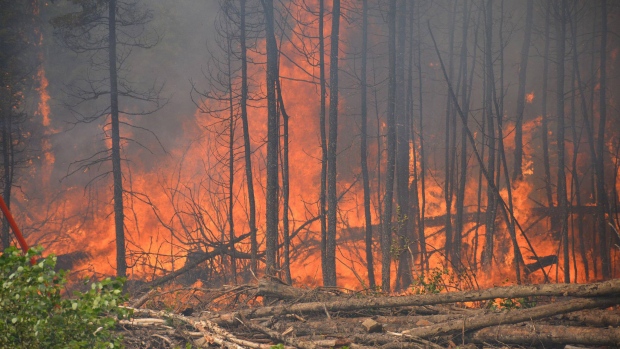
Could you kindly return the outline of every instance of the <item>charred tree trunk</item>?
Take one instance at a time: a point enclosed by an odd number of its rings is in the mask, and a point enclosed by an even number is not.
[[[386,191],[384,199],[385,208],[384,213],[384,226],[381,238],[382,262],[382,290],[389,293],[391,288],[390,284],[391,276],[391,261],[392,257],[391,253],[392,243],[392,213],[394,189],[396,150],[396,122],[395,118],[396,86],[396,0],[390,0],[389,5],[388,21],[389,33],[388,39],[389,69],[388,103],[387,124],[387,160],[386,183]]]
[[[234,237],[235,239],[234,228],[234,163],[235,159],[234,152],[235,119],[234,106],[234,98],[233,94],[231,61],[232,53],[232,37],[228,36],[228,53],[227,57],[228,79],[229,107],[229,129],[228,150],[229,154],[228,161],[229,178],[228,197],[228,219],[229,233],[230,263],[233,284],[237,284],[237,276],[235,252]]]
[[[373,290],[376,286],[374,271],[374,262],[372,245],[373,240],[371,209],[371,194],[369,181],[367,141],[368,137],[367,126],[367,60],[368,38],[368,7],[367,0],[363,0],[362,46],[361,79],[360,85],[361,89],[361,143],[360,147],[361,155],[361,166],[364,196],[365,234],[365,239],[366,257],[369,286]]]
[[[533,10],[534,4],[533,0],[527,0],[527,8],[524,38],[521,50],[521,61],[519,69],[519,82],[517,100],[517,111],[515,129],[515,154],[512,179],[514,181],[521,180],[523,176],[522,172],[523,150],[523,130],[522,126],[523,122],[523,115],[525,104],[525,90],[531,35],[533,24]]]
[[[319,21],[318,25],[319,47],[319,63],[320,103],[320,126],[321,148],[321,185],[319,199],[319,204],[321,231],[321,255],[322,275],[327,275],[326,262],[327,226],[327,199],[326,195],[327,191],[327,155],[328,151],[327,146],[326,121],[326,90],[325,67],[324,36],[324,0],[319,0]]]
[[[604,177],[604,163],[605,139],[606,117],[606,86],[607,37],[607,0],[602,0],[601,13],[601,35],[600,58],[600,83],[599,100],[599,123],[597,143],[597,154],[598,158],[595,165],[596,179],[597,199],[596,203],[597,207],[597,227],[599,238],[601,266],[602,274],[603,278],[607,279],[611,277],[611,259],[610,254],[606,220],[606,197]]]
[[[420,9],[418,0],[418,16],[417,27],[418,31],[417,54],[418,81],[419,83],[418,93],[419,113],[419,156],[420,168],[419,172],[420,190],[420,216],[418,228],[418,236],[420,247],[420,264],[422,268],[428,271],[429,269],[428,257],[426,249],[426,238],[424,230],[425,209],[426,205],[425,192],[425,154],[424,150],[423,103],[423,81],[422,70],[421,47],[421,43],[422,39],[420,21],[421,23]]]
[[[573,54],[573,68],[575,80],[574,87],[579,94],[580,98],[581,110],[588,140],[589,150],[592,164],[596,162],[596,157],[593,133],[588,116],[587,105],[585,93],[581,78],[577,45],[577,35],[576,16],[569,16],[571,28],[571,43]],[[586,250],[583,213],[577,210],[577,217],[580,251],[583,264],[586,281],[590,280],[589,269],[589,262]],[[581,192],[577,178],[574,178],[574,183],[576,187],[575,197],[577,206],[581,207]],[[573,176],[577,177],[577,153],[575,149],[574,153],[573,162],[574,172]],[[572,120],[573,128],[573,138],[577,137],[577,120]],[[571,116],[576,119],[573,115],[576,111],[576,107],[572,107],[572,112]]]
[[[452,217],[453,183],[454,178],[453,174],[452,157],[454,143],[453,134],[456,126],[454,120],[455,114],[454,107],[448,91],[446,99],[445,132],[445,155],[444,164],[445,168],[444,197],[446,208],[445,233],[445,243],[444,247],[446,264],[450,264],[453,240]],[[454,69],[454,44],[456,13],[456,1],[450,16],[450,32],[449,43],[448,66],[448,73],[450,81],[453,81]]]
[[[269,275],[275,275],[276,271],[276,256],[278,233],[278,150],[279,137],[277,105],[276,94],[276,86],[278,66],[277,57],[277,46],[274,31],[274,13],[273,0],[265,0],[263,3],[266,23],[267,59],[267,72],[266,76],[267,86],[268,121],[267,150],[267,167],[266,210],[266,268],[265,273]]]
[[[484,93],[485,95],[485,101],[488,147],[489,151],[488,156],[488,167],[487,165],[488,176],[487,180],[492,182],[487,184],[487,207],[485,224],[486,234],[485,244],[481,258],[481,262],[489,271],[492,264],[494,245],[494,232],[497,202],[495,194],[493,190],[495,173],[495,161],[496,155],[495,148],[496,140],[495,125],[493,113],[493,103],[492,92],[494,83],[493,78],[492,35],[493,26],[492,5],[492,0],[487,0],[485,8],[485,68],[486,72],[485,76],[486,84]]]
[[[8,208],[10,209],[13,180],[14,166],[14,147],[12,133],[12,127],[13,119],[11,110],[6,110],[2,118],[2,134],[3,168],[3,198]],[[10,246],[11,241],[8,220],[3,216],[2,223],[2,251]],[[6,98],[11,100],[10,94],[7,94]],[[7,89],[11,89],[10,85]]]
[[[396,60],[397,83],[396,94],[396,104],[395,108],[396,118],[396,177],[398,210],[398,229],[399,249],[398,254],[399,260],[397,278],[396,283],[396,290],[405,289],[413,282],[411,271],[412,269],[412,256],[410,251],[412,239],[410,235],[411,225],[409,195],[409,142],[410,138],[409,133],[409,119],[407,114],[406,105],[405,66],[406,38],[406,0],[400,0],[398,7],[398,16],[397,23],[398,29],[397,38],[398,42]]]
[[[252,152],[251,147],[247,108],[248,92],[247,52],[246,39],[246,0],[240,0],[240,36],[241,80],[241,92],[240,107],[243,130],[245,169],[249,209],[249,225],[251,236],[251,270],[257,275],[258,260],[257,258],[258,252],[258,246],[256,222],[256,208],[253,181],[253,177],[251,155]]]
[[[553,208],[554,204],[552,195],[551,182],[550,160],[549,151],[549,142],[548,137],[549,133],[547,107],[549,64],[550,38],[550,24],[551,18],[550,14],[551,10],[551,2],[547,2],[545,13],[545,42],[543,58],[544,62],[543,69],[543,81],[541,102],[542,106],[541,134],[542,138],[543,160],[545,175],[544,181],[545,183],[545,190],[548,206]],[[554,225],[555,218],[552,218],[552,228]]]
[[[276,87],[279,106],[283,121],[283,144],[281,148],[282,150],[282,185],[283,207],[282,223],[283,235],[283,263],[282,267],[285,280],[289,285],[292,284],[292,277],[290,267],[290,237],[289,214],[290,187],[289,164],[289,116],[285,108],[280,80],[279,77],[276,81]]]
[[[565,58],[565,34],[566,26],[565,17],[566,5],[565,0],[561,0],[558,4],[556,10],[556,35],[557,45],[556,49],[557,79],[556,93],[557,113],[557,130],[558,164],[557,199],[560,210],[559,224],[563,247],[563,251],[564,283],[570,283],[570,277],[569,243],[568,238],[568,209],[565,167],[565,132],[564,99],[565,66],[564,62]]]
[[[115,219],[116,245],[117,254],[116,258],[117,266],[117,276],[122,277],[126,277],[126,254],[124,224],[123,188],[122,177],[120,146],[120,129],[119,116],[118,93],[117,63],[116,46],[116,0],[110,0],[108,5],[109,9],[108,18],[108,42],[109,64],[110,86],[110,113],[112,133],[111,140],[113,183],[114,219]]]
[[[327,187],[328,204],[327,221],[328,224],[326,250],[325,256],[326,260],[326,275],[323,275],[323,281],[325,286],[336,286],[336,239],[337,217],[337,194],[336,179],[337,171],[336,167],[337,153],[338,119],[338,54],[339,34],[340,12],[340,0],[334,0],[332,10],[332,24],[330,54],[330,92],[329,125],[328,160]]]
[[[465,198],[465,192],[467,177],[467,138],[466,134],[467,124],[467,119],[469,112],[469,91],[471,91],[471,82],[468,82],[467,37],[468,39],[470,10],[469,9],[469,1],[466,0],[463,4],[463,14],[462,39],[460,57],[460,70],[462,75],[461,96],[461,103],[463,107],[463,113],[465,117],[461,132],[461,144],[459,180],[457,182],[456,207],[456,212],[453,249],[452,253],[454,266],[461,269],[461,255],[463,228],[464,225],[463,218],[465,208],[464,204]],[[477,41],[477,33],[474,33],[476,37],[474,47],[476,47]],[[475,56],[473,60],[472,69],[475,65]],[[472,80],[473,82],[473,68],[472,70]]]

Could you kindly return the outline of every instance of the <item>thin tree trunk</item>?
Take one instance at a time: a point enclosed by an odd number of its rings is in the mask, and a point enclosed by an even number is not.
[[[449,93],[447,93],[445,123],[445,157],[444,161],[445,171],[444,194],[444,198],[446,206],[445,235],[445,243],[444,248],[446,263],[450,264],[453,238],[452,221],[452,214],[451,214],[453,194],[453,179],[454,181],[452,162],[453,142],[452,135],[456,126],[454,122],[454,108]],[[454,2],[454,6],[450,16],[450,30],[449,43],[448,66],[448,73],[450,81],[453,81],[454,69],[454,44],[456,13],[456,2]]]
[[[418,152],[416,146],[414,115],[414,93],[413,89],[414,53],[415,45],[414,38],[414,22],[415,18],[414,13],[414,3],[409,8],[409,48],[408,55],[409,61],[407,83],[407,116],[409,125],[410,145],[410,149],[412,156],[412,164],[411,183],[409,183],[409,195],[411,200],[411,204],[409,208],[412,217],[410,218],[411,222],[410,233],[411,239],[412,267],[415,267],[416,258],[419,254],[418,242],[419,238],[415,237],[418,235],[418,228],[420,224],[420,216],[419,191],[418,184],[419,180],[417,163],[418,159]]]
[[[237,284],[237,276],[234,240],[235,236],[234,231],[234,150],[235,119],[233,90],[232,81],[231,60],[232,54],[231,39],[229,36],[228,41],[228,56],[227,60],[228,70],[229,112],[229,160],[228,167],[229,171],[228,214],[229,235],[230,257],[230,264],[233,284]]]
[[[396,118],[396,182],[398,206],[398,243],[399,247],[398,270],[396,277],[396,289],[406,289],[414,281],[411,274],[412,264],[410,249],[412,241],[410,234],[411,230],[411,218],[409,202],[409,118],[407,114],[405,77],[406,27],[407,4],[405,0],[400,0],[398,7],[398,17],[397,21],[398,31],[398,50],[396,54],[396,104],[395,108]]]
[[[488,164],[488,180],[493,181],[495,176],[495,142],[495,126],[493,112],[493,106],[492,91],[494,83],[493,78],[492,39],[493,22],[492,9],[492,0],[487,0],[485,11],[485,63],[486,75],[485,104],[487,120],[487,137],[489,145]],[[493,182],[487,184],[487,205],[485,227],[486,231],[485,238],[485,244],[480,262],[489,270],[491,270],[494,246],[494,226],[496,214],[495,215],[497,205],[492,187],[495,186]]]
[[[418,16],[417,27],[418,31],[417,54],[418,81],[419,83],[418,95],[419,109],[419,135],[420,153],[419,157],[420,167],[419,175],[420,185],[420,216],[418,230],[418,235],[420,247],[420,266],[428,272],[430,268],[426,247],[426,238],[424,230],[425,208],[426,201],[425,198],[425,154],[424,150],[423,105],[423,81],[422,70],[421,47],[421,43],[422,39],[420,22],[421,22],[420,2],[418,2]]]
[[[453,265],[461,269],[461,259],[462,237],[464,222],[463,223],[465,191],[467,178],[467,139],[465,130],[467,127],[467,117],[469,113],[469,102],[468,89],[471,90],[471,83],[468,83],[467,42],[468,36],[470,11],[468,7],[469,3],[467,0],[463,4],[463,25],[462,30],[463,34],[462,39],[460,57],[460,70],[463,74],[461,89],[461,101],[465,118],[461,133],[461,142],[460,165],[459,180],[457,181],[456,208],[455,231],[453,249]],[[472,67],[475,66],[475,56],[474,58]],[[477,43],[477,32],[475,40]]]
[[[120,128],[119,117],[118,94],[116,45],[116,0],[110,0],[108,5],[109,9],[108,20],[109,73],[110,77],[110,109],[112,136],[111,134],[113,185],[114,211],[116,238],[116,246],[117,254],[116,258],[117,266],[117,276],[122,277],[126,276],[126,253],[125,242],[124,219],[123,191],[120,146]]]
[[[332,25],[330,55],[330,92],[329,125],[328,162],[327,185],[328,209],[326,255],[326,273],[323,277],[324,286],[336,286],[336,249],[337,207],[337,194],[336,179],[337,171],[336,167],[337,153],[338,119],[338,54],[339,34],[340,12],[340,0],[334,0],[332,10]]]
[[[596,162],[595,169],[597,179],[596,183],[597,193],[597,228],[599,236],[600,254],[602,274],[603,278],[607,279],[611,277],[611,262],[609,246],[605,213],[606,213],[606,197],[604,177],[604,161],[606,114],[606,85],[607,37],[607,0],[602,0],[601,13],[601,36],[600,59],[599,122],[597,145],[597,154],[598,158]]]
[[[321,191],[319,197],[319,204],[321,231],[321,255],[322,275],[327,275],[326,262],[327,226],[327,213],[326,209],[327,201],[326,195],[327,191],[327,155],[328,151],[327,146],[326,121],[326,90],[325,67],[324,36],[324,0],[319,0],[319,21],[318,26],[319,46],[320,102],[320,119],[321,155]]]
[[[558,168],[557,195],[558,205],[560,209],[560,235],[562,239],[563,252],[564,282],[569,284],[570,280],[570,263],[569,252],[568,229],[568,206],[566,188],[565,161],[565,138],[564,93],[565,69],[564,65],[565,55],[565,32],[566,28],[565,17],[566,5],[565,0],[561,0],[558,5],[557,11],[556,34],[557,45],[556,49],[557,77],[556,95],[557,111],[557,135],[558,157]]]
[[[581,101],[581,108],[583,120],[586,130],[591,158],[590,161],[595,164],[596,158],[595,147],[592,129],[588,117],[587,105],[585,97],[585,92],[581,81],[580,68],[578,59],[577,40],[577,30],[576,23],[572,20],[577,18],[569,16],[571,28],[573,59],[573,69],[575,77],[574,88],[578,90]],[[589,259],[586,250],[584,228],[584,221],[582,212],[579,209],[577,219],[580,250],[580,254],[582,259],[586,281],[590,280],[589,273]],[[573,157],[574,177],[576,203],[577,207],[581,207],[581,192],[577,178],[577,153],[575,149]],[[573,138],[577,136],[576,120],[572,120],[573,128]],[[573,105],[571,116],[575,113],[576,109]]]
[[[276,275],[276,256],[278,233],[278,151],[279,136],[276,92],[277,70],[277,48],[274,31],[274,15],[273,0],[264,0],[263,3],[266,21],[267,61],[267,72],[266,76],[267,86],[268,121],[267,150],[267,167],[266,210],[266,268],[265,273],[268,275]]]
[[[367,141],[368,137],[367,130],[367,56],[368,34],[368,7],[367,0],[363,0],[362,46],[361,79],[360,85],[361,89],[361,143],[360,147],[361,155],[361,165],[364,195],[365,232],[365,237],[366,257],[369,286],[373,290],[376,286],[374,271],[374,261],[372,247],[372,234],[371,199],[368,168],[368,160]]]
[[[387,152],[386,193],[384,199],[385,208],[384,213],[384,226],[381,238],[382,262],[382,291],[389,293],[391,288],[390,282],[391,278],[391,262],[392,256],[391,252],[392,244],[392,211],[394,188],[396,149],[396,132],[395,109],[396,87],[396,0],[390,0],[389,5],[388,19],[389,35],[388,39],[389,67],[388,103],[387,124]]]
[[[523,123],[523,114],[525,106],[525,90],[531,35],[533,24],[533,14],[534,0],[527,0],[527,8],[524,38],[521,50],[521,61],[519,69],[519,82],[517,100],[517,111],[515,129],[515,155],[512,180],[514,181],[521,180],[523,176],[522,172],[523,146],[523,131],[522,127]]]
[[[283,120],[283,144],[282,149],[283,153],[282,166],[282,185],[283,207],[282,226],[283,224],[283,241],[284,255],[283,257],[284,261],[282,267],[284,274],[285,280],[289,285],[292,284],[292,277],[290,267],[290,237],[289,214],[290,187],[289,168],[289,116],[286,111],[282,95],[282,90],[279,78],[276,82],[277,94],[281,113]]]
[[[543,81],[541,102],[542,106],[541,134],[542,136],[543,160],[545,175],[545,191],[548,205],[551,209],[554,205],[552,194],[551,183],[550,161],[549,150],[549,142],[548,137],[549,133],[547,107],[549,64],[550,38],[550,22],[551,2],[546,2],[545,21],[545,43],[543,57],[544,62],[543,69]],[[552,217],[552,229],[555,218]]]
[[[12,110],[5,110],[5,114],[2,121],[2,139],[3,161],[3,171],[4,169],[3,178],[4,182],[3,193],[3,198],[9,210],[11,205],[11,200],[14,165],[14,147],[12,139]],[[9,233],[9,225],[6,217],[3,217],[2,222],[2,249],[4,250],[10,246],[11,240]],[[6,97],[10,100],[11,96],[9,92]]]
[[[246,180],[249,206],[249,225],[251,236],[251,269],[256,276],[257,272],[258,262],[257,256],[258,254],[258,247],[256,221],[256,208],[253,181],[253,177],[251,155],[252,151],[251,148],[247,109],[248,89],[247,57],[246,34],[246,0],[240,0],[240,33],[241,67],[242,78],[241,85],[241,97],[240,104],[243,132]]]

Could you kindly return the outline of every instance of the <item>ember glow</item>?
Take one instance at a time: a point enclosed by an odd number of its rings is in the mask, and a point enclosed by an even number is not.
[[[526,18],[525,2],[444,1],[396,1],[396,33],[389,31],[389,2],[368,1],[367,95],[361,96],[362,2],[345,0],[341,5],[338,91],[331,91],[330,58],[333,1],[325,1],[324,37],[327,114],[331,92],[339,95],[336,190],[338,194],[336,263],[337,285],[351,289],[369,288],[365,237],[366,227],[361,156],[361,99],[367,102],[367,159],[373,241],[374,275],[381,285],[381,235],[391,234],[390,258],[391,290],[404,291],[395,281],[407,273],[415,280],[437,268],[449,270],[463,289],[517,282],[562,282],[567,274],[573,283],[620,276],[618,205],[620,186],[620,117],[615,106],[620,81],[615,74],[619,39],[609,34],[606,52],[600,52],[602,24],[599,6],[584,3],[578,15],[565,13],[565,46],[580,48],[576,56],[567,48],[561,73],[555,61],[556,36],[544,34],[559,21],[543,2],[535,2],[528,64],[520,62]],[[122,33],[151,35],[156,46],[124,52],[119,38],[119,117],[127,275],[132,280],[151,281],[202,257],[206,259],[197,269],[179,277],[178,282],[210,285],[251,281],[250,209],[242,115],[241,6],[245,4],[247,75],[247,117],[256,213],[259,276],[265,273],[268,112],[264,10],[261,1],[186,2],[175,4],[160,0],[136,2],[152,11],[152,21]],[[33,75],[38,87],[26,94],[36,120],[23,127],[35,152],[18,171],[19,190],[13,190],[12,205],[30,243],[43,245],[47,252],[63,256],[76,275],[114,275],[116,271],[116,236],[112,163],[113,129],[107,50],[72,50],[61,35],[67,24],[57,19],[70,13],[97,15],[99,11],[61,1],[41,8],[37,15],[43,24],[40,36],[41,64]],[[323,285],[320,204],[322,163],[318,0],[274,2],[279,75],[278,216],[277,276],[286,279],[285,255],[289,252],[292,281],[298,285]],[[389,119],[391,97],[396,105],[397,129],[404,132],[406,155],[394,161],[397,175],[404,165],[409,169],[406,189],[395,184],[393,214],[385,218],[388,169],[390,158]],[[559,155],[556,81],[559,73],[564,75],[564,162],[568,203],[562,208],[557,192]],[[527,66],[524,94],[517,95],[520,66]],[[389,40],[395,40],[395,72],[391,78]],[[607,108],[603,119],[599,100],[604,87]],[[412,261],[409,270],[399,270],[403,254]],[[409,207],[397,206],[402,193],[408,192]],[[492,11],[492,26],[485,28],[484,11]],[[284,212],[284,187],[289,187],[288,212]],[[606,78],[600,72],[602,55],[606,57]],[[290,234],[290,246],[284,248],[285,230]],[[519,102],[523,107],[522,121],[516,116]],[[393,97],[388,87],[393,78],[396,88]],[[566,222],[559,221],[564,208],[569,215]],[[602,211],[606,231],[598,229]],[[384,232],[387,218],[391,223],[390,232]],[[289,119],[285,131],[283,106]],[[289,181],[284,177],[287,156]],[[616,18],[609,14],[609,28]]]

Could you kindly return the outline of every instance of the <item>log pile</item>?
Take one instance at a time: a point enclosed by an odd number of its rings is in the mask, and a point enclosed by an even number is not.
[[[439,348],[546,347],[569,348],[576,345],[592,348],[620,348],[620,279],[590,284],[554,284],[500,287],[483,290],[400,296],[373,295],[330,289],[302,289],[289,286],[272,279],[261,279],[257,285],[232,287],[216,290],[193,290],[191,307],[168,310],[152,310],[160,291],[155,290],[135,299],[133,319],[123,320],[121,324],[126,331],[125,338],[131,338],[133,332],[148,333],[150,347],[161,348],[184,347],[186,342],[195,347],[250,348],[267,349],[279,344],[279,348],[364,348],[368,347],[395,348]],[[145,347],[144,338],[141,346],[130,343],[128,347]],[[224,303],[216,300],[227,297]]]

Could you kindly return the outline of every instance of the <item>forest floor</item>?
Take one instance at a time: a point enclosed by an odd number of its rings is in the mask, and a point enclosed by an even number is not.
[[[389,296],[366,292],[355,292],[333,288],[302,289],[288,286],[276,279],[261,279],[254,285],[228,286],[216,289],[173,286],[154,288],[138,294],[129,304],[135,311],[132,319],[121,321],[120,330],[127,348],[205,348],[209,347],[270,349],[299,348],[433,348],[614,348],[620,348],[620,279],[588,284],[553,284],[499,287],[483,290]]]

